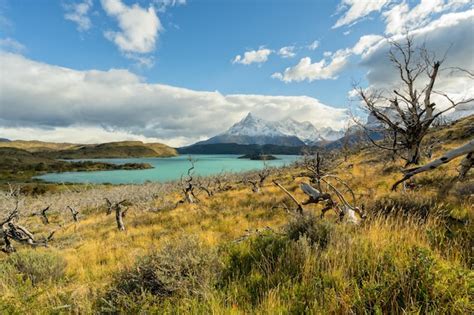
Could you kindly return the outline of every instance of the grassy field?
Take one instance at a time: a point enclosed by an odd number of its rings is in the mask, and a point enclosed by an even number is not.
[[[178,183],[111,186],[85,186],[63,187],[56,192],[37,196],[22,196],[20,204],[21,214],[20,223],[40,238],[56,230],[48,248],[32,248],[16,244],[18,252],[0,256],[0,313],[36,313],[41,314],[78,313],[239,314],[366,314],[423,314],[427,313],[472,314],[474,289],[473,252],[474,237],[473,178],[472,170],[464,182],[456,182],[458,159],[433,171],[415,176],[408,188],[393,192],[389,188],[400,175],[402,163],[373,148],[354,151],[344,162],[342,157],[335,160],[331,173],[338,175],[354,189],[358,205],[363,206],[369,217],[359,225],[343,222],[332,212],[320,219],[321,205],[307,205],[302,216],[281,206],[293,207],[288,197],[270,181],[275,178],[299,200],[306,199],[299,186],[306,178],[293,178],[302,171],[297,166],[273,171],[259,193],[255,193],[236,175],[228,177],[231,189],[209,196],[201,190],[198,204],[176,204],[183,197]],[[434,146],[433,159],[449,148],[459,146],[472,136],[473,117],[432,134],[442,141]],[[115,201],[127,199],[129,203],[124,232],[117,229],[113,215],[107,216],[105,198]],[[51,204],[50,223],[45,226],[38,217],[30,214]],[[13,198],[2,196],[1,219],[15,206]],[[80,212],[78,222],[73,221],[66,207],[72,206]]]

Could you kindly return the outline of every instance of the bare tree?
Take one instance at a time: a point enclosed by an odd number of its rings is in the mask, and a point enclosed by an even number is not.
[[[267,163],[264,162],[264,168],[260,170],[255,174],[253,174],[245,175],[241,183],[248,184],[250,184],[254,193],[257,193],[261,191],[261,189],[264,185],[265,181],[271,173],[271,169],[268,167]]]
[[[193,173],[195,166],[194,164],[195,162],[190,156],[188,160],[191,164],[190,168],[188,169],[186,178],[181,177],[180,181],[184,198],[177,203],[177,204],[184,203],[186,202],[191,204],[199,202],[199,200],[196,196],[194,192],[195,186],[193,175]]]
[[[46,247],[56,231],[51,232],[47,238],[37,240],[33,234],[25,227],[19,224],[18,221],[20,217],[19,206],[20,202],[19,189],[13,189],[11,186],[9,197],[14,199],[14,203],[15,205],[6,218],[0,221],[0,244],[5,246],[1,250],[6,253],[11,253],[15,251],[12,241],[28,245],[34,247],[42,246]]]
[[[75,208],[68,205],[67,207],[70,211],[73,219],[75,221],[73,222],[78,222],[78,217],[79,213]]]
[[[129,208],[126,206],[127,200],[123,200],[119,202],[112,202],[107,198],[105,198],[105,199],[107,203],[107,209],[106,214],[109,215],[113,212],[115,212],[115,217],[117,225],[117,227],[120,231],[124,231],[125,230],[125,226],[123,220],[127,213]]]
[[[296,204],[298,213],[303,213],[305,206],[311,204],[318,204],[324,202],[321,214],[321,217],[324,217],[325,213],[332,209],[339,215],[340,219],[346,217],[352,222],[356,223],[360,220],[355,216],[356,212],[360,218],[365,219],[365,215],[361,209],[355,206],[356,202],[356,198],[354,193],[347,183],[338,176],[330,173],[332,167],[338,167],[333,158],[326,159],[318,152],[314,155],[306,155],[303,161],[303,167],[306,171],[295,177],[306,177],[310,179],[310,183],[303,183],[299,186],[303,192],[309,198],[301,203],[287,190],[279,183],[274,180],[273,183],[289,196],[292,201]]]
[[[459,105],[471,102],[474,98],[467,98],[455,101],[445,93],[435,89],[435,84],[441,72],[441,66],[445,58],[438,58],[423,45],[415,48],[413,37],[407,35],[404,42],[390,41],[391,48],[389,54],[389,59],[398,72],[401,82],[401,86],[388,93],[384,91],[366,89],[355,87],[362,102],[362,107],[368,111],[381,125],[391,139],[391,145],[378,144],[379,147],[395,152],[406,161],[406,166],[412,164],[418,164],[420,160],[420,148],[423,140],[433,122],[444,113]],[[433,100],[433,95],[438,95],[446,100],[449,106],[440,110]]]
[[[43,209],[40,211],[32,213],[31,216],[40,216],[42,221],[45,225],[49,224],[49,220],[47,214],[47,213],[50,209],[50,206],[47,206],[47,207]]]

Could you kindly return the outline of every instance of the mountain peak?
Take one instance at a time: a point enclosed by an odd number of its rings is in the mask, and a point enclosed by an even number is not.
[[[242,123],[246,123],[251,122],[257,119],[256,118],[250,111],[241,121]]]
[[[299,122],[291,117],[287,117],[278,121],[270,121],[256,116],[249,112],[243,119],[233,125],[226,131],[204,142],[205,143],[230,143],[232,142],[240,144],[274,144],[296,146],[307,144],[310,145],[325,140],[334,140],[342,136],[339,131],[336,131],[330,128],[318,129],[309,121]]]

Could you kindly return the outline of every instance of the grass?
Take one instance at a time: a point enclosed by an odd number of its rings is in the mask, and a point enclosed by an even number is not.
[[[0,256],[0,313],[113,313],[274,314],[351,314],[401,314],[424,314],[428,313],[465,314],[473,313],[474,260],[472,250],[473,238],[472,175],[463,183],[454,183],[456,161],[414,178],[415,185],[410,189],[391,192],[389,187],[399,175],[400,162],[394,162],[370,148],[352,154],[335,172],[353,187],[360,205],[364,204],[369,218],[358,226],[339,221],[335,214],[329,213],[321,220],[319,205],[307,206],[305,215],[300,217],[273,206],[288,202],[286,196],[268,180],[260,194],[252,193],[249,186],[237,185],[231,190],[208,197],[202,192],[200,204],[183,204],[175,209],[163,205],[176,203],[181,197],[176,189],[158,185],[95,187],[66,193],[63,188],[57,192],[27,198],[24,209],[33,210],[48,202],[52,202],[51,225],[45,226],[35,217],[24,215],[21,222],[36,234],[45,235],[60,224],[50,248],[31,248],[20,246],[17,254]],[[111,196],[116,199],[136,197],[125,219],[126,232],[118,232],[113,217],[105,215],[103,196]],[[300,200],[305,199],[297,184],[305,179],[292,179],[300,170],[288,167],[279,177],[279,181]],[[75,202],[82,207],[80,221],[75,224],[63,209],[68,202]],[[450,141],[435,150],[434,157],[466,140],[451,138],[458,133],[447,130]],[[346,164],[354,165],[349,173]]]

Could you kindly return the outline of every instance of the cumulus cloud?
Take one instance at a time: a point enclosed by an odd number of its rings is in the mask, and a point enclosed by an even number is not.
[[[384,39],[382,36],[370,34],[372,35],[363,35],[352,48],[340,49],[333,53],[328,51],[323,53],[324,58],[317,62],[312,63],[311,58],[307,57],[302,58],[296,66],[286,68],[284,72],[282,73],[277,72],[272,74],[271,78],[280,80],[287,83],[295,81],[298,82],[306,80],[310,82],[316,80],[336,79],[339,73],[343,71],[349,60],[352,55],[364,55],[368,53],[372,47]]]
[[[393,6],[392,8],[382,13],[386,23],[386,28],[385,33],[390,35],[391,34],[404,33],[402,32],[412,30],[426,25],[432,20],[435,15],[443,12],[454,11],[461,8],[470,3],[470,0],[421,0],[419,4],[410,9],[409,4],[405,1]]]
[[[369,34],[371,35],[365,35],[361,37],[360,38],[356,44],[352,49],[352,52],[357,55],[361,55],[369,52],[370,49],[376,44],[380,42],[385,38],[379,35]]]
[[[338,11],[344,13],[337,21],[333,27],[333,28],[337,28],[345,25],[349,25],[355,23],[368,15],[373,12],[382,10],[382,8],[392,1],[390,0],[369,0],[365,1],[357,0],[342,0]]]
[[[128,6],[120,0],[101,0],[102,6],[107,15],[111,16],[117,20],[120,31],[113,31],[109,30],[104,33],[105,37],[114,43],[123,53],[136,53],[141,54],[153,52],[158,39],[158,35],[162,28],[160,21],[156,14],[155,10],[152,5],[147,9],[143,8],[136,4]]]
[[[241,55],[237,55],[233,60],[232,63],[238,63],[242,64],[247,65],[254,63],[263,63],[267,61],[269,56],[273,51],[269,49],[263,47],[258,50],[254,50],[245,52],[242,57]]]
[[[336,51],[331,57],[331,62],[324,58],[317,62],[312,63],[311,58],[307,57],[302,58],[296,66],[286,68],[283,73],[275,73],[270,77],[283,81],[287,83],[295,81],[298,82],[306,80],[310,82],[315,80],[332,79],[337,78],[337,74],[339,74],[347,63],[350,51],[345,49]]]
[[[287,46],[280,48],[278,51],[278,55],[282,57],[283,58],[291,58],[295,56],[296,56],[295,49],[297,48],[294,46]]]
[[[466,99],[474,96],[474,86],[473,81],[469,79],[461,73],[450,70],[451,67],[461,67],[470,71],[474,70],[474,42],[466,39],[472,37],[472,21],[474,17],[474,9],[462,12],[452,13],[447,13],[426,25],[415,30],[411,31],[410,35],[414,37],[415,44],[420,45],[424,43],[427,49],[433,52],[441,60],[446,53],[446,59],[442,66],[440,74],[435,84],[435,90],[442,91],[448,94],[455,100]],[[386,40],[382,40],[370,49],[362,58],[361,65],[366,68],[367,73],[366,77],[370,88],[390,91],[399,84],[400,80],[398,73],[394,68],[389,66],[388,56],[387,56],[389,45]],[[441,97],[435,97],[435,101],[441,106],[448,105]],[[390,39],[403,41],[404,35],[394,35]],[[463,109],[469,109],[474,110],[474,104],[463,105]]]
[[[83,142],[101,142],[105,139],[117,140],[124,139],[156,139],[172,145],[184,145],[212,136],[223,131],[249,112],[275,120],[290,116],[299,120],[310,120],[318,126],[330,126],[342,129],[347,111],[326,106],[314,98],[302,96],[226,95],[216,92],[198,91],[161,84],[146,83],[144,79],[126,70],[121,69],[80,71],[37,62],[14,53],[0,53],[0,64],[2,64],[2,75],[0,79],[0,133],[5,137],[18,138],[31,130],[31,137],[42,139],[52,139],[62,132],[66,135],[75,133],[74,141]],[[66,128],[72,132],[65,133]]]
[[[7,37],[8,38],[4,38],[0,39],[0,51],[4,51],[20,53],[25,51],[26,50],[25,46],[14,39]]]
[[[89,10],[91,9],[93,5],[92,0],[83,0],[85,1],[75,3],[67,4],[63,5],[66,11],[64,18],[73,22],[77,24],[78,31],[87,31],[92,27],[92,23],[88,15]]]

